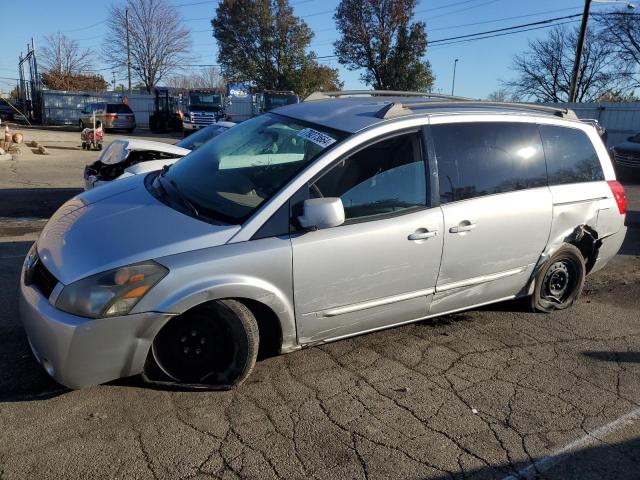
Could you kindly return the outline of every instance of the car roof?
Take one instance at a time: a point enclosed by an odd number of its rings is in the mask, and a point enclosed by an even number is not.
[[[552,112],[543,112],[531,109],[535,106],[505,104],[498,105],[476,101],[468,101],[469,105],[462,105],[463,102],[426,101],[422,97],[378,96],[368,97],[350,97],[332,98],[317,100],[307,100],[300,103],[276,108],[271,112],[338,130],[354,133],[374,125],[418,115],[455,114],[465,113],[496,114],[512,114],[536,116],[545,115],[553,115]],[[379,111],[392,103],[399,104],[412,110],[407,114],[391,118],[380,118]]]

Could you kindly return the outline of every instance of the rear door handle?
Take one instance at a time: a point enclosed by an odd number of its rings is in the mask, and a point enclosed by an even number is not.
[[[468,232],[476,228],[476,224],[472,223],[469,221],[463,221],[457,226],[451,227],[449,230],[450,233],[461,233]]]
[[[437,230],[433,230],[429,231],[429,230],[425,228],[421,228],[419,229],[418,229],[413,233],[408,236],[408,240],[416,241],[417,240],[421,240],[433,237],[437,235]]]

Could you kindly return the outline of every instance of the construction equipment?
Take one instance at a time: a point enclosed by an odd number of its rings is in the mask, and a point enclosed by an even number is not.
[[[154,112],[149,117],[149,126],[151,131],[155,133],[178,132],[182,131],[182,113],[178,107],[178,100],[175,96],[171,95],[169,88],[155,88]]]

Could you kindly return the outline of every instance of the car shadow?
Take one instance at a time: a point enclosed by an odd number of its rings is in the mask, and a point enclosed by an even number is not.
[[[552,456],[533,458],[531,462],[515,462],[511,464],[501,464],[497,462],[475,469],[465,469],[464,473],[449,474],[438,476],[428,477],[432,480],[442,480],[454,478],[474,480],[504,479],[515,480],[533,479],[546,480],[600,480],[605,479],[628,480],[638,480],[638,463],[640,459],[640,439],[634,438],[626,441],[608,443],[604,441],[596,446],[590,446],[562,452]]]
[[[65,202],[71,198],[81,193],[84,190],[77,188],[20,188],[18,189],[0,189],[0,217],[11,218],[40,218],[47,219]]]
[[[590,358],[601,361],[617,363],[640,363],[640,352],[636,352],[630,351],[626,352],[620,351],[584,351],[583,355]]]

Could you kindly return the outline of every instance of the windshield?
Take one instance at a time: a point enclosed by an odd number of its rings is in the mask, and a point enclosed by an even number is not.
[[[194,151],[200,147],[205,143],[230,128],[225,126],[211,125],[200,130],[190,135],[176,144],[177,146]]]
[[[230,129],[213,142],[208,143],[172,166],[164,176],[200,214],[234,224],[241,223],[276,193],[292,178],[322,153],[344,138],[344,134],[319,127],[310,128],[298,121],[277,115],[265,114],[246,121]]]
[[[200,109],[210,109],[215,107],[217,108],[221,107],[222,103],[222,98],[220,94],[202,93],[189,93],[189,105],[193,110],[196,106]]]
[[[264,100],[265,102],[265,110],[271,110],[278,107],[285,106],[291,104],[299,103],[299,98],[295,95],[285,95],[265,94]]]

